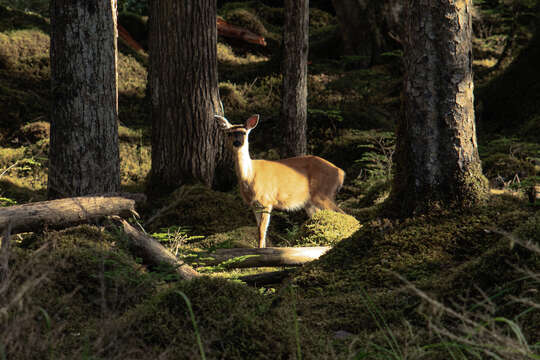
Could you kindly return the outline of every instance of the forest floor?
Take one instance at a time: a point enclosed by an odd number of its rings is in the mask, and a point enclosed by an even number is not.
[[[303,213],[273,213],[268,240],[275,246],[333,246],[322,258],[294,270],[283,283],[264,287],[250,287],[238,280],[239,276],[281,268],[247,269],[205,265],[205,256],[216,248],[255,247],[255,220],[236,190],[221,193],[199,185],[183,186],[167,198],[154,199],[139,210],[141,218],[130,220],[143,224],[165,206],[175,205],[145,227],[147,232],[207,277],[181,282],[168,268],[150,268],[131,252],[128,239],[116,226],[108,221],[61,230],[13,235],[8,277],[0,284],[0,359],[186,359],[199,358],[250,359],[468,359],[473,358],[540,359],[540,203],[528,201],[525,190],[540,182],[540,110],[534,105],[536,92],[514,99],[506,75],[529,77],[536,73],[519,60],[527,50],[532,31],[525,23],[514,35],[514,45],[503,59],[508,24],[486,10],[475,18],[475,57],[478,138],[483,170],[493,189],[488,203],[468,211],[444,210],[403,220],[385,218],[381,210],[390,188],[395,123],[399,114],[402,70],[399,50],[384,55],[382,64],[359,70],[357,57],[340,55],[339,31],[335,15],[315,7],[311,8],[308,119],[309,152],[323,157],[347,171],[346,182],[336,201],[349,216],[324,215],[310,219]],[[48,20],[40,15],[0,7],[0,206],[46,200],[50,105]],[[225,4],[218,12],[224,19],[265,35],[268,44],[266,48],[221,38],[218,45],[220,92],[227,118],[237,124],[256,112],[262,120],[250,137],[253,158],[277,159],[281,80],[278,55],[283,10],[254,1]],[[119,82],[121,176],[123,190],[142,193],[150,166],[150,121],[146,90],[148,56],[120,43]],[[496,95],[509,100],[500,106],[520,108],[513,119],[486,117],[496,105],[489,101]],[[123,24],[133,34],[144,25],[144,17],[124,14]],[[145,45],[143,34],[136,39]]]

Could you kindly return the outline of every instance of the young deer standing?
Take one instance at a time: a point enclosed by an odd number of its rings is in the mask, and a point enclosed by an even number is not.
[[[334,197],[343,184],[345,174],[343,170],[329,162],[317,156],[302,156],[275,161],[261,160],[251,160],[249,153],[248,136],[251,130],[257,126],[259,119],[259,115],[253,115],[242,125],[232,125],[226,118],[215,115],[220,127],[226,133],[228,143],[232,148],[235,155],[236,171],[241,195],[246,203],[252,207],[257,221],[259,232],[259,247],[263,249],[266,245],[266,234],[270,219],[271,212],[274,208],[282,210],[296,210],[304,208],[309,216],[319,209],[328,209],[344,213],[334,202]]]

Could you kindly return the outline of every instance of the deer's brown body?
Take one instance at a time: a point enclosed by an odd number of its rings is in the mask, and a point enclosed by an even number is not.
[[[345,172],[331,163],[317,156],[302,156],[275,161],[263,160],[252,160],[249,154],[248,133],[258,124],[258,115],[249,118],[244,125],[231,125],[225,118],[217,117],[221,127],[227,132],[229,142],[235,154],[236,170],[241,195],[245,202],[253,208],[259,229],[259,247],[266,247],[266,232],[269,222],[272,209],[289,210],[298,210],[304,208],[310,217],[317,209],[327,209],[342,212],[334,202],[334,197],[343,184]]]

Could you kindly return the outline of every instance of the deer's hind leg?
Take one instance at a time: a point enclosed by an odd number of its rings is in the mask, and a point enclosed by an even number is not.
[[[343,210],[338,207],[335,203],[335,202],[330,199],[326,197],[320,196],[318,196],[311,199],[311,206],[317,210],[321,210],[326,209],[341,213],[344,213]],[[310,216],[315,212],[314,210],[311,214],[308,212],[309,217]],[[308,211],[307,209],[305,210]]]

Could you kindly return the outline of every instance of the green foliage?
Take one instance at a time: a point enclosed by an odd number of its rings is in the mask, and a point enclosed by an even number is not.
[[[148,0],[119,0],[117,6],[119,12],[130,12],[141,16],[148,15]]]
[[[519,238],[526,241],[533,241],[540,245],[540,212],[538,212],[528,218],[520,225],[514,230],[514,234]]]
[[[46,33],[49,33],[49,21],[42,16],[48,16],[49,0],[0,0],[0,19],[3,19],[0,23],[0,32],[11,30],[34,29],[39,29]],[[41,15],[25,12],[28,10],[41,14]]]
[[[263,24],[260,20],[257,15],[248,10],[240,8],[238,8],[227,12],[224,16],[226,21],[237,26],[243,27],[252,32],[261,36],[266,37],[268,34],[268,32]]]

